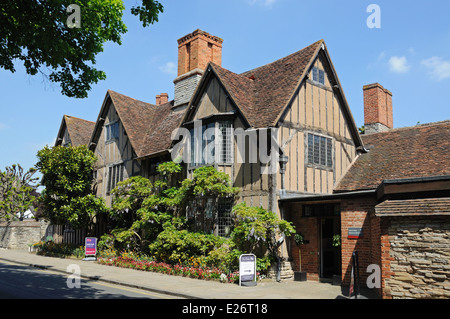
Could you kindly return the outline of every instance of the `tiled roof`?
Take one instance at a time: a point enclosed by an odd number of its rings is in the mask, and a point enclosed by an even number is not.
[[[388,200],[383,202],[375,207],[376,216],[397,216],[438,215],[450,215],[450,198],[431,198],[427,199],[401,200]]]
[[[153,119],[149,124],[149,129],[145,139],[138,153],[138,157],[145,157],[163,151],[170,149],[172,142],[171,137],[174,130],[180,127],[182,118],[186,110],[178,111],[172,111],[173,101],[163,105],[156,106],[157,110]]]
[[[171,132],[179,126],[179,121],[184,112],[176,112],[172,111],[173,101],[162,105],[156,105],[140,101],[108,89],[108,93],[117,111],[134,151],[138,157],[142,157],[163,151],[169,149],[171,145]]]
[[[64,115],[64,119],[66,126],[67,130],[68,130],[72,146],[86,145],[88,144],[95,126],[95,122],[89,121],[72,116]]]
[[[321,40],[295,53],[271,63],[240,74],[233,73],[215,64],[210,63],[211,66],[251,126],[260,128],[274,126],[281,112],[284,110],[298,85],[307,67],[311,62],[316,52],[324,42]]]
[[[385,132],[362,135],[363,142],[368,152],[359,156],[335,188],[335,192],[375,189],[383,180],[450,175],[450,121],[443,121],[410,127],[395,129]]]

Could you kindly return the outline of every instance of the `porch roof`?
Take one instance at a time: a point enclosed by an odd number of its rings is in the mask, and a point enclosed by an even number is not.
[[[427,216],[446,215],[450,215],[450,198],[429,198],[423,199],[401,200],[387,200],[375,206],[375,215],[381,217],[392,216]]]

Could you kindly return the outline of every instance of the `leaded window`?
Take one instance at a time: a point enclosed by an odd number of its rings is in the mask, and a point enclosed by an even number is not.
[[[319,69],[315,67],[314,67],[312,71],[313,75],[313,81],[320,84],[324,85],[325,83],[325,73],[324,71]]]
[[[308,164],[318,165],[328,167],[333,167],[332,153],[332,139],[324,136],[308,133]]]
[[[123,181],[124,171],[124,164],[120,164],[118,165],[110,166],[108,170],[108,176],[107,193],[109,194],[116,186],[118,182]]]
[[[200,127],[190,129],[190,166],[196,166],[207,165],[216,163],[219,164],[227,164],[232,163],[232,152],[233,138],[232,121],[221,121],[219,122],[213,122],[205,124]]]

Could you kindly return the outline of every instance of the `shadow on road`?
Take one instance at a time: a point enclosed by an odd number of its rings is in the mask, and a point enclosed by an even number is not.
[[[68,283],[68,279],[71,274],[54,274],[44,270],[20,265],[6,264],[0,262],[0,298],[7,299],[134,299],[136,298],[124,295],[118,290],[113,294],[108,292],[104,289],[95,287],[95,283],[80,279],[80,288],[69,288]],[[69,282],[73,283],[75,279],[71,278]]]

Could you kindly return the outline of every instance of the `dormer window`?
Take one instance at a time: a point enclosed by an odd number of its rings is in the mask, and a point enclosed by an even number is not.
[[[315,67],[312,69],[313,77],[313,81],[322,85],[326,84],[325,83],[325,73],[324,71],[319,69]]]

